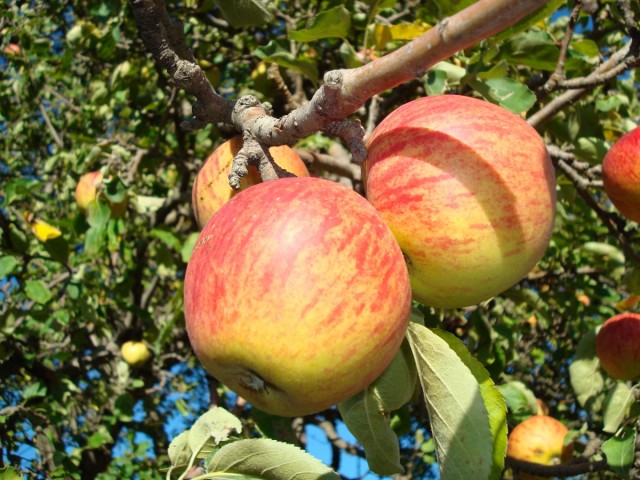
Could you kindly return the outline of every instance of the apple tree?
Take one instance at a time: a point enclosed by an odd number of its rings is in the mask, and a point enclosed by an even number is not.
[[[602,162],[621,138],[639,131],[640,6],[632,0],[543,0],[333,1],[122,0],[27,2],[8,0],[0,12],[0,436],[2,478],[310,478],[488,478],[571,477],[634,478],[640,473],[640,384],[637,376],[616,378],[601,365],[596,347],[601,325],[619,313],[634,319],[640,302],[640,255],[637,215],[640,186],[631,172],[618,176],[623,189],[612,189]],[[477,225],[465,207],[457,211],[456,223],[425,224],[402,237],[392,224],[414,287],[413,301],[393,290],[405,331],[373,380],[333,405],[273,415],[204,370],[192,330],[186,290],[207,278],[185,281],[190,260],[202,258],[199,220],[192,189],[204,161],[223,143],[240,135],[243,143],[228,156],[228,188],[242,188],[251,169],[259,185],[235,196],[229,206],[257,191],[278,190],[290,174],[275,163],[269,149],[287,144],[304,163],[312,182],[330,182],[384,215],[385,194],[376,203],[371,192],[404,178],[403,195],[422,173],[403,167],[385,178],[380,169],[400,140],[426,156],[422,124],[408,123],[412,106],[424,103],[424,115],[441,113],[464,136],[454,144],[450,132],[428,140],[431,150],[450,153],[447,169],[468,137],[488,146],[484,155],[475,146],[470,157],[494,162],[504,199],[483,204],[495,220],[508,210],[541,222],[519,240],[541,233],[537,254],[497,269],[515,276],[494,292],[468,262],[449,270],[454,234]],[[507,451],[507,434],[535,414],[560,420],[563,450],[570,444],[571,459],[533,463]],[[402,243],[421,237],[450,240],[419,248],[417,254],[443,261],[426,276],[440,292],[450,284],[484,292],[482,299],[453,294],[441,302],[415,290],[418,259]],[[229,234],[226,262],[242,257],[248,275],[261,276],[247,265],[262,255]],[[533,189],[539,171],[516,167],[517,150],[540,154],[548,188]],[[326,343],[361,352],[377,328],[351,339],[334,333]],[[462,162],[470,199],[493,193]],[[240,218],[272,215],[275,203],[258,202]],[[502,133],[482,115],[486,107],[505,113]],[[289,343],[303,351],[320,332],[306,330]],[[239,336],[228,340],[252,357],[273,345],[247,346]],[[367,306],[391,291],[374,278]],[[319,435],[329,451],[320,461],[309,454]],[[340,305],[358,294],[356,286],[331,296]],[[629,170],[640,163],[640,151],[624,147]],[[509,136],[525,130],[542,147]],[[517,445],[524,450],[537,443],[520,434]],[[254,290],[237,296],[262,299],[268,292]],[[316,375],[319,392],[335,380]],[[421,217],[421,210],[406,207],[410,219]],[[441,201],[433,210],[446,213],[451,206]],[[478,263],[478,269],[497,267],[493,260]],[[629,341],[631,362],[640,355]],[[282,303],[299,293],[282,292]],[[347,466],[355,458],[363,471]],[[468,103],[454,109],[454,98]]]

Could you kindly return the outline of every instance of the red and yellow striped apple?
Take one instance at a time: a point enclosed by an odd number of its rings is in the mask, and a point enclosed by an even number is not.
[[[242,147],[243,143],[242,137],[236,136],[216,148],[207,159],[196,176],[192,191],[192,204],[195,218],[201,229],[213,215],[217,211],[237,193],[229,185],[229,175],[231,171],[233,160]],[[269,147],[270,153],[278,166],[299,177],[308,177],[309,173],[304,163],[291,147],[285,146]],[[261,178],[257,169],[250,165],[246,176],[242,177],[240,191],[261,182]]]
[[[96,199],[100,195],[104,178],[102,171],[92,171],[81,176],[76,186],[75,193],[75,197],[76,203],[81,210],[87,210],[90,203]],[[126,197],[123,201],[114,203],[105,199],[109,205],[111,212],[111,216],[115,218],[121,216],[126,210],[128,203]]]
[[[640,379],[640,314],[626,312],[616,315],[606,320],[598,332],[596,339],[596,354],[602,367],[611,377],[621,380],[633,380]]]
[[[554,222],[555,208],[555,175],[546,147],[536,131],[515,114],[487,102],[458,95],[442,95],[423,98],[407,103],[390,114],[377,126],[367,144],[368,154],[362,169],[367,197],[388,223],[407,259],[414,298],[427,305],[443,308],[456,308],[480,303],[502,292],[526,276],[543,255],[548,245]]]
[[[602,166],[603,185],[608,197],[620,213],[632,221],[640,222],[640,126],[623,135],[618,141],[616,141],[605,156]]]
[[[411,303],[410,285],[407,270],[401,251],[388,227],[372,206],[360,195],[336,183],[314,177],[300,177],[264,182],[239,193],[219,210],[201,232],[187,268],[184,286],[184,311],[187,331],[194,352],[207,371],[256,407],[276,415],[294,416],[314,413],[340,402],[360,391],[381,374],[399,349],[408,323]]]
[[[568,430],[562,423],[552,417],[544,415],[535,415],[518,424],[510,433],[508,439],[507,456],[519,460],[546,465],[554,465],[568,462],[571,458],[573,453],[573,443],[563,444]],[[544,480],[541,477],[520,471],[520,479],[525,480]]]

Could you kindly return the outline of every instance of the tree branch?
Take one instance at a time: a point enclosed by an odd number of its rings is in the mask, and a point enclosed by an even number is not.
[[[586,460],[573,463],[554,465],[544,465],[515,459],[511,457],[506,457],[506,465],[514,470],[547,477],[567,477],[589,473],[609,469],[606,460],[600,460],[592,462]]]
[[[591,87],[590,82],[613,69],[618,65],[626,61],[627,55],[631,52],[632,42],[628,42],[618,51],[587,76],[581,79],[587,86],[568,91],[556,97],[538,111],[529,117],[527,121],[533,128],[538,128],[552,118],[557,113],[569,104],[574,102],[589,92]],[[622,73],[618,71],[616,74]]]
[[[416,77],[421,77],[427,69],[439,61],[510,26],[547,3],[545,0],[481,0],[449,18],[442,20],[437,26],[391,54],[356,69],[331,71],[325,75],[323,85],[315,94],[310,102],[279,119],[271,117],[254,97],[245,97],[235,101],[226,100],[217,94],[185,45],[181,23],[170,21],[164,0],[131,0],[140,34],[159,65],[168,71],[177,85],[196,97],[193,107],[194,118],[183,126],[197,129],[208,123],[223,123],[234,126],[246,140],[251,136],[261,148],[248,147],[235,165],[230,184],[237,187],[237,180],[246,169],[247,160],[259,168],[263,179],[273,178],[273,167],[268,167],[264,160],[266,147],[293,143],[297,140],[317,131],[323,131],[342,137],[349,147],[356,163],[362,162],[366,154],[363,141],[364,130],[360,124],[345,120],[371,97]]]

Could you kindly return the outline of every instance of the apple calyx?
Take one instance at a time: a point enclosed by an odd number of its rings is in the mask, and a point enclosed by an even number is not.
[[[268,393],[268,383],[259,375],[251,370],[245,369],[240,369],[238,373],[238,381],[240,385],[254,392],[259,393]]]

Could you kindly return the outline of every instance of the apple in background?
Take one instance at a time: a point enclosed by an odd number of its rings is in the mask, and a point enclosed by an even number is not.
[[[75,197],[76,203],[80,209],[86,211],[90,203],[96,199],[100,193],[102,188],[104,177],[102,171],[94,171],[82,175],[79,180],[75,190]],[[111,210],[111,214],[114,219],[122,215],[126,210],[128,202],[127,203],[126,197],[122,202],[112,203],[107,200]]]
[[[616,141],[605,156],[602,166],[603,183],[606,194],[620,213],[630,220],[640,223],[640,126],[623,135],[618,141]]]
[[[600,328],[596,337],[596,353],[602,367],[611,377],[621,380],[633,380],[640,379],[640,314],[630,313],[622,313],[609,318]]]
[[[143,365],[150,358],[151,354],[146,344],[140,341],[126,341],[121,347],[121,355],[127,364],[133,367],[137,367]]]
[[[21,52],[21,48],[18,44],[14,43],[10,43],[3,49],[3,53],[11,56],[20,54]]]
[[[216,212],[237,193],[229,185],[229,175],[231,171],[233,160],[243,145],[242,137],[236,136],[216,148],[204,163],[196,177],[192,191],[192,202],[194,214],[198,224],[201,229]],[[308,177],[309,173],[304,163],[292,148],[286,146],[269,147],[270,153],[278,166],[299,177]],[[241,179],[241,186],[240,191],[262,182],[258,170],[253,166],[249,166],[247,175]]]
[[[526,276],[545,253],[553,227],[555,212],[555,175],[546,147],[537,132],[518,116],[500,107],[481,100],[455,95],[441,95],[423,98],[407,103],[390,114],[377,126],[367,144],[368,154],[363,167],[366,195],[391,228],[407,260],[414,298],[424,304],[441,308],[455,308],[477,304],[503,292]]]
[[[562,423],[552,417],[544,415],[535,415],[518,424],[511,432],[508,437],[507,456],[519,460],[546,465],[554,465],[568,462],[571,458],[573,453],[573,443],[564,446],[564,440],[568,430]],[[544,480],[544,478],[520,471],[520,480]]]
[[[207,371],[256,407],[274,415],[295,416],[315,413],[338,403],[360,391],[379,376],[389,364],[401,345],[408,323],[411,305],[410,284],[404,258],[389,228],[371,205],[357,193],[339,184],[315,177],[300,177],[264,182],[239,193],[220,209],[201,232],[188,265],[184,285],[184,312],[187,331],[194,352]]]

